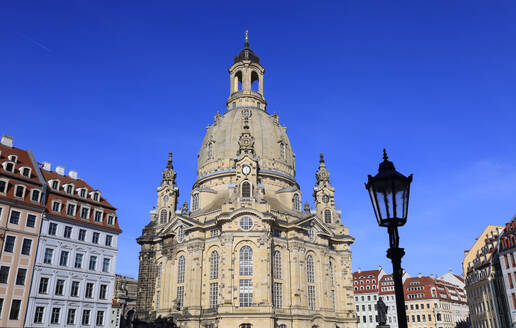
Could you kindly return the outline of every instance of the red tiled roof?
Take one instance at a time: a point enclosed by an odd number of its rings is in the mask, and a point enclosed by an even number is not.
[[[381,271],[377,270],[366,270],[368,271],[353,272],[353,279],[354,293],[357,294],[365,293],[378,292],[378,277]],[[363,287],[363,289],[360,288]]]
[[[5,178],[9,180],[6,195],[0,195],[0,199],[16,203],[30,206],[40,210],[45,209],[41,202],[42,187],[42,183],[38,177],[37,172],[38,168],[35,168],[28,151],[13,147],[8,147],[0,143],[0,177]],[[4,170],[2,164],[10,159],[7,157],[14,154],[17,158],[14,164],[14,172]],[[15,185],[21,185],[25,186],[25,193],[23,198],[15,197]],[[40,202],[31,201],[31,193],[32,189],[37,189],[40,193]],[[30,175],[27,177],[22,175],[19,169],[23,167],[26,167],[30,168]]]
[[[68,176],[64,176],[57,173],[42,169],[41,170],[46,181],[49,182],[56,179],[60,181],[60,185],[59,190],[52,189],[49,185],[48,192],[48,200],[46,206],[49,215],[73,222],[99,227],[120,233],[121,230],[116,219],[116,208],[111,205],[106,199],[100,196],[99,201],[94,201],[88,194],[93,191],[97,191],[82,179],[74,179]],[[68,200],[75,201],[77,205],[74,216],[70,216],[66,214],[67,209],[66,206]],[[94,217],[94,208],[102,208],[104,215],[102,222],[95,222]],[[81,219],[81,205],[86,205],[90,207],[89,215],[89,219]],[[66,193],[61,187],[65,184],[73,184],[74,188],[73,194]],[[62,205],[59,212],[54,212],[52,207],[54,200],[59,200]],[[80,197],[77,193],[77,188],[86,188],[87,190],[86,198]],[[112,213],[115,217],[114,225],[109,225],[107,222],[107,216]]]

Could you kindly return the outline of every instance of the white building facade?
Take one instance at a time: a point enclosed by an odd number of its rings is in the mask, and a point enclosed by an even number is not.
[[[115,209],[101,197],[98,191],[87,193],[80,190],[92,189],[81,180],[57,175],[44,171],[44,175],[52,175],[49,184],[48,213],[43,217],[25,323],[25,327],[110,327],[111,306],[114,287],[118,235],[120,231],[116,221]],[[69,186],[73,183],[68,180],[76,180],[72,190]],[[64,180],[57,184],[53,182],[57,180]],[[78,183],[81,187],[77,188]]]

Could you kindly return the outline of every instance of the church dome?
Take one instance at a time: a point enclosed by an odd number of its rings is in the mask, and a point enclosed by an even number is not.
[[[235,159],[239,155],[240,145],[239,141],[245,129],[249,132],[253,141],[254,156],[258,159],[258,163],[260,170],[287,176],[294,180],[295,172],[295,157],[286,132],[286,127],[280,125],[276,114],[271,115],[262,109],[245,107],[230,110],[222,116],[217,113],[214,123],[207,128],[207,132],[202,144],[198,157],[198,179],[215,173],[234,169]]]

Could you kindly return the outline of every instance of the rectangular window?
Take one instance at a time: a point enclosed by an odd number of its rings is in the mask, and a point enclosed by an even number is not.
[[[18,211],[12,210],[11,213],[9,220],[9,223],[14,224],[18,224],[19,222],[20,214],[22,214]]]
[[[68,309],[67,320],[67,324],[69,325],[73,325],[75,322],[75,317],[76,309]]]
[[[315,286],[308,286],[308,294],[309,306],[311,310],[315,310]]]
[[[26,255],[30,255],[31,250],[32,240],[30,239],[23,239],[21,254]]]
[[[93,270],[92,271],[96,269],[96,263],[97,257],[95,256],[90,256],[89,265],[89,270]]]
[[[21,300],[12,300],[10,312],[9,316],[9,320],[18,320],[19,312],[20,310]]]
[[[73,204],[68,204],[67,209],[67,215],[70,216],[74,216],[75,214],[75,205]]]
[[[80,192],[80,197],[81,197],[85,198],[86,196],[86,189],[81,189]]]
[[[69,253],[68,251],[61,251],[60,258],[59,266],[67,266],[68,257]]]
[[[60,308],[54,308],[52,309],[51,320],[51,324],[58,324],[59,322],[60,312]]]
[[[26,268],[18,268],[18,270],[16,278],[16,285],[21,285],[21,286],[25,285],[26,276],[27,270]]]
[[[514,293],[512,293],[513,308],[516,309],[516,297]]]
[[[102,220],[102,212],[99,211],[95,211],[95,213],[94,218],[95,222],[101,222]]]
[[[26,225],[28,227],[33,227],[31,228],[35,227],[36,217],[36,216],[32,214],[28,214],[27,216]]]
[[[78,297],[79,295],[79,290],[80,282],[78,281],[72,281],[72,283],[70,295],[73,297]]]
[[[512,267],[515,267],[516,266],[515,259],[513,253],[510,253]]]
[[[49,278],[45,277],[41,277],[40,279],[39,290],[38,292],[41,294],[47,294],[48,288],[48,286]]]
[[[89,325],[89,324],[90,318],[89,320],[90,314],[90,310],[83,310],[82,321],[82,325]]]
[[[510,289],[513,289],[514,288],[512,279],[510,271],[508,274],[507,272],[507,276],[509,284]]]
[[[250,279],[241,279],[239,283],[240,291],[239,295],[239,299],[240,307],[248,307],[252,306],[253,297],[253,291],[252,280]]]
[[[101,235],[97,232],[93,232],[92,239],[92,243],[97,244],[98,244],[99,240],[99,237]]]
[[[70,226],[65,226],[64,233],[64,238],[71,238],[72,231],[72,227]]]
[[[210,236],[213,237],[217,237],[218,235],[218,229],[211,229],[210,232]]]
[[[108,217],[108,224],[110,225],[114,225],[114,216],[110,215]]]
[[[93,296],[93,288],[94,284],[92,283],[87,283],[86,286],[85,294],[85,298],[92,298]]]
[[[106,235],[105,245],[107,246],[111,246],[112,244],[112,236],[110,235]]]
[[[80,228],[78,237],[79,241],[85,241],[86,234],[86,230],[82,229],[81,230]]]
[[[64,288],[65,280],[61,279],[57,279],[56,284],[55,291],[55,295],[62,296],[64,295]]]
[[[102,271],[107,273],[108,271],[109,273],[110,259],[106,258],[105,258],[103,260],[103,266]]]
[[[0,283],[7,283],[8,279],[8,278],[10,267],[6,266],[1,266],[0,269]]]
[[[5,253],[6,252],[12,253],[14,251],[15,241],[16,238],[13,236],[7,236],[5,240],[4,249]]]
[[[281,308],[282,306],[282,284],[277,282],[274,282],[273,287],[273,307],[277,308]]]
[[[48,233],[50,235],[56,235],[57,231],[57,224],[55,223],[51,223],[49,224]]]
[[[55,212],[60,212],[60,203],[56,201],[55,200],[52,204],[52,211]]]
[[[82,207],[81,210],[81,218],[84,219],[88,219],[89,217],[89,208],[85,207]]]
[[[210,283],[210,294],[209,298],[210,302],[210,308],[216,308],[218,304],[218,283]]]
[[[178,286],[177,289],[177,295],[176,295],[178,307],[183,307],[184,297],[184,286]]]
[[[53,253],[53,249],[49,248],[46,248],[45,251],[44,256],[44,260],[42,261],[46,264],[51,264],[52,262]]]
[[[7,185],[7,182],[4,180],[0,180],[0,193],[5,193]]]
[[[44,309],[45,308],[41,306],[37,306],[35,310],[34,319],[34,323],[42,323],[43,321]]]
[[[99,295],[99,299],[106,299],[107,291],[107,285],[103,284],[101,284],[100,287]]]
[[[78,253],[76,255],[74,267],[80,269],[82,267],[83,255],[84,254]]]
[[[104,317],[104,311],[97,311],[96,324],[98,326],[99,326],[103,325]]]

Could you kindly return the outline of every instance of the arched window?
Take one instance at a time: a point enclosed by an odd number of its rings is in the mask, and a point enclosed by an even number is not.
[[[185,275],[185,258],[182,254],[179,258],[178,263],[178,283],[184,283]]]
[[[213,142],[209,142],[207,146],[208,150],[208,154],[207,154],[208,159],[213,159]]]
[[[192,196],[192,210],[194,211],[198,209],[199,209],[199,194],[197,193]]]
[[[274,279],[281,279],[281,254],[279,251],[275,251],[273,255],[273,275]]]
[[[329,267],[328,265],[329,272],[330,286],[334,287],[334,279],[333,264],[331,260],[329,262]]]
[[[315,279],[314,278],[314,264],[313,257],[310,255],[308,255],[306,261],[307,265],[306,267],[307,281],[310,283],[314,283]]]
[[[324,217],[325,223],[332,223],[332,218],[331,211],[328,209],[327,208],[324,212]]]
[[[253,256],[251,247],[247,246],[243,246],[240,250],[240,275],[244,276],[249,275],[253,275],[253,260],[252,258]]]
[[[249,182],[246,181],[242,183],[242,197],[245,198],[250,198],[251,196],[251,186]]]
[[[162,209],[160,213],[160,224],[163,224],[167,222],[167,211],[166,209]]]
[[[218,277],[218,266],[219,256],[217,251],[213,251],[211,254],[210,259],[210,279],[217,279]]]
[[[259,77],[257,72],[253,71],[252,70],[251,77],[251,90],[258,91],[259,91]]]
[[[301,204],[300,199],[298,194],[294,194],[293,197],[292,201],[293,205],[293,209],[297,211],[300,211],[301,209]]]
[[[239,71],[235,74],[234,79],[234,86],[233,84],[234,89],[233,92],[237,92],[242,90],[242,73],[243,72]]]
[[[285,143],[281,142],[280,145],[280,158],[284,160],[285,158],[286,160],[286,147]]]
[[[179,225],[177,236],[177,240],[180,244],[181,243],[184,241],[184,229],[182,225],[180,227]]]
[[[161,279],[162,267],[162,263],[159,263],[158,267],[157,278],[156,277],[157,283],[157,287],[160,288],[161,286]]]

